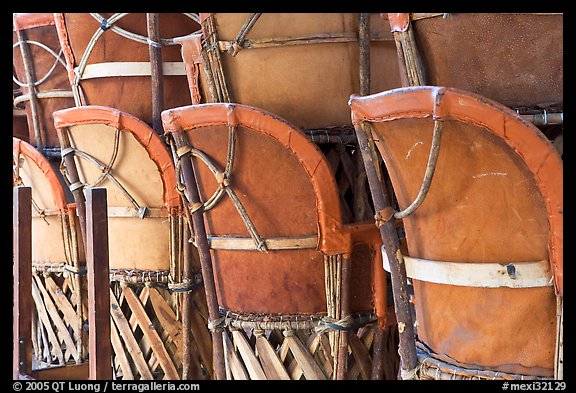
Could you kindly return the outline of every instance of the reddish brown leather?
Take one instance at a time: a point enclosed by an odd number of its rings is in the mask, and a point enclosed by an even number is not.
[[[406,31],[409,27],[410,23],[410,14],[406,13],[388,13],[386,16],[390,24],[391,30],[393,32],[402,32]]]
[[[359,78],[359,54],[358,41],[342,43],[301,44],[278,47],[240,50],[234,58],[229,53],[221,53],[224,73],[231,101],[264,109],[278,115],[298,127],[309,128],[350,125],[349,109],[346,104],[351,93],[360,93]],[[263,13],[246,36],[248,40],[293,38],[315,34],[320,35],[335,33],[358,33],[358,13]],[[387,21],[383,21],[377,14],[373,14],[371,20],[371,32],[386,37],[386,41],[373,41],[371,45],[371,93],[401,86],[399,76],[395,45]],[[218,13],[211,15],[215,20],[218,40],[234,40],[249,15],[245,13]],[[210,102],[205,73],[201,66],[200,77],[204,98],[203,102]],[[210,15],[202,15],[205,20]]]
[[[13,38],[14,43],[18,42],[16,30],[20,30],[24,32],[28,40],[42,43],[58,54],[61,49],[52,13],[34,13],[32,14],[13,14],[14,33]],[[57,110],[74,106],[73,98],[44,98],[38,100],[38,109],[43,147],[58,147],[59,143],[56,131],[53,124],[52,113]],[[56,60],[50,53],[37,45],[29,44],[29,51],[36,82],[46,75]],[[66,69],[62,64],[58,64],[48,79],[35,88],[37,92],[44,92],[56,90],[70,91],[70,86],[67,77]],[[16,47],[13,51],[13,67],[15,75],[20,82],[26,83],[27,80],[21,54],[20,48]],[[32,145],[37,146],[33,126],[32,115],[29,101],[19,105],[26,109],[28,121],[28,139]],[[22,87],[22,93],[27,94],[30,90],[26,87]]]
[[[80,82],[88,104],[114,107],[131,114],[149,124],[152,122],[152,105],[150,77],[130,76],[132,77],[114,77],[90,79]],[[94,33],[100,28],[98,22],[87,13],[66,13],[64,14],[55,14],[58,32],[62,46],[65,51],[70,83],[74,80],[74,67],[77,67]],[[108,29],[100,38],[88,60],[88,64],[108,62],[150,62],[148,45],[125,38]],[[172,13],[160,13],[159,22],[161,38],[172,38],[192,33],[200,28],[197,22],[182,14]],[[185,75],[180,76],[163,76],[164,92],[164,107],[169,108],[191,104]],[[136,34],[147,36],[146,15],[142,13],[128,15],[117,22],[117,26]],[[176,62],[181,61],[180,49],[178,45],[162,46],[162,62]],[[110,13],[101,13],[104,18],[111,17]]]
[[[14,31],[19,30],[24,30],[31,29],[37,27],[53,25],[55,24],[53,14],[49,13],[18,13],[13,15],[13,27]]]
[[[12,122],[12,131],[13,137],[16,137],[29,143],[29,138],[28,125],[27,121],[26,116],[20,116],[14,115]]]
[[[326,313],[323,254],[333,255],[342,254],[352,255],[352,276],[351,305],[354,311],[371,311],[371,267],[375,246],[362,246],[371,237],[367,234],[351,235],[356,232],[369,232],[363,227],[346,227],[342,225],[337,186],[330,168],[321,151],[298,130],[286,122],[265,111],[238,104],[202,104],[164,111],[162,117],[166,132],[185,132],[193,147],[204,151],[222,171],[226,163],[228,132],[228,124],[237,125],[237,140],[235,160],[232,171],[231,184],[262,238],[267,238],[318,235],[321,241],[317,249],[279,250],[262,253],[255,251],[212,250],[214,272],[220,306],[230,310],[259,313],[305,314]],[[215,207],[205,212],[207,236],[226,236],[249,237],[249,233],[230,199],[226,195]],[[213,175],[201,161],[194,159],[195,169],[202,200],[206,200],[216,189],[217,183]]]
[[[109,125],[131,133],[147,152],[150,158],[157,166],[163,185],[163,195],[165,206],[169,208],[179,207],[181,203],[179,195],[176,190],[176,180],[172,158],[171,157],[162,141],[148,125],[133,116],[113,108],[98,106],[86,106],[66,109],[54,113],[54,122],[57,129],[62,129],[76,125],[94,123],[100,123]]]
[[[428,158],[433,127],[434,97],[440,89],[445,93],[436,117],[443,120],[444,130],[437,167],[427,198],[415,213],[404,219],[409,256],[444,261],[517,263],[548,258],[554,270],[556,287],[561,296],[563,287],[562,246],[563,166],[559,155],[539,130],[519,117],[511,110],[489,99],[456,89],[432,87],[419,87],[394,90],[369,97],[351,99],[354,122],[371,121],[376,131],[376,144],[386,163],[400,207],[405,209],[418,193]],[[556,299],[553,287],[525,288],[480,288],[445,285],[414,280],[415,303],[418,326],[418,337],[440,357],[472,367],[522,374],[546,376],[553,376],[556,329]]]
[[[162,115],[165,132],[176,132],[206,125],[226,126],[227,124],[244,126],[257,131],[254,138],[263,138],[260,143],[265,143],[267,139],[258,134],[263,134],[276,140],[280,145],[274,148],[288,160],[297,160],[307,176],[302,181],[311,184],[314,199],[307,209],[311,209],[307,214],[317,216],[314,221],[321,235],[320,250],[327,255],[334,255],[349,252],[350,248],[350,241],[347,236],[342,236],[342,220],[337,186],[328,163],[316,145],[312,144],[303,133],[275,115],[265,111],[238,104],[203,104],[184,108],[177,108],[164,111]],[[280,172],[284,170],[282,160],[271,155],[269,165],[277,165]],[[308,216],[300,223],[291,211],[289,216],[284,219],[294,221],[295,228],[309,220]],[[299,234],[316,233],[316,229],[308,226],[303,227]],[[273,226],[269,229],[275,233],[283,230]],[[203,139],[213,138],[213,135],[203,136]],[[291,175],[285,174],[285,179],[290,179]],[[245,165],[252,165],[247,158]],[[225,149],[219,154],[227,154]],[[250,178],[258,179],[254,174]],[[274,187],[275,183],[271,183],[269,187]],[[270,236],[282,236],[278,233]],[[266,171],[272,171],[270,166]],[[246,175],[251,172],[247,170]]]
[[[426,83],[432,85],[456,87],[485,96],[510,107],[563,105],[563,15],[519,13],[451,13],[447,18],[437,17],[420,19],[412,22],[415,38],[426,72]]]

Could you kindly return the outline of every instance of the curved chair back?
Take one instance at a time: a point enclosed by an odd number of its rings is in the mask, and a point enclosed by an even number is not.
[[[197,103],[218,102],[234,102],[267,110],[302,128],[317,128],[350,125],[349,110],[345,105],[351,93],[360,93],[359,15],[352,13],[272,13],[256,14],[234,13],[216,13],[212,14],[200,14],[203,34],[182,41],[184,60],[191,71],[190,86]],[[383,21],[376,13],[370,19],[371,34],[370,53],[371,77],[371,91],[376,92],[400,86],[394,42],[387,21]]]
[[[555,343],[557,336],[557,295],[561,298],[563,291],[563,229],[562,212],[563,165],[558,153],[539,130],[521,118],[512,110],[489,99],[459,89],[425,86],[397,89],[366,97],[352,97],[350,102],[355,125],[367,124],[389,172],[400,210],[407,208],[419,192],[431,149],[433,128],[442,126],[440,149],[432,182],[423,202],[413,213],[403,218],[408,251],[403,260],[414,287],[418,339],[433,358],[467,369],[470,377],[479,370],[489,378],[508,372],[516,378],[530,376],[551,377],[554,371]]]
[[[14,79],[22,91],[22,95],[15,97],[15,106],[26,110],[28,121],[28,139],[32,145],[39,148],[50,147],[58,147],[59,143],[53,121],[52,113],[57,110],[75,106],[67,77],[66,68],[52,13],[22,13],[13,15],[13,40],[14,44],[13,61]]]
[[[219,294],[222,308],[235,311],[298,314],[325,313],[324,278],[323,257],[332,255],[349,254],[352,249],[351,237],[342,224],[338,189],[329,165],[322,153],[302,132],[269,112],[238,104],[203,104],[164,111],[163,119],[166,132],[184,132],[194,149],[195,162],[201,195],[208,208],[206,212],[207,234],[212,247],[219,278]],[[228,155],[229,135],[232,131],[235,135],[230,159]],[[368,297],[359,302],[364,310],[371,309]]]
[[[158,17],[159,40],[148,39],[147,14],[112,14],[64,13],[55,15],[56,25],[67,64],[69,82],[75,94],[76,105],[92,105],[112,107],[135,116],[148,124],[153,123],[153,90],[163,85],[163,106],[167,108],[190,104],[190,98],[187,86],[184,68],[178,47],[173,45],[173,38],[195,32],[200,28],[196,17],[192,14],[160,13]],[[161,52],[163,78],[158,81],[158,85],[152,85],[151,78],[152,70],[150,48],[160,48]]]
[[[81,278],[83,273],[84,254],[77,222],[75,206],[67,202],[63,182],[49,161],[34,146],[13,136],[13,186],[30,186],[32,193],[32,233],[31,242],[33,278],[31,288],[40,339],[32,344],[34,355],[38,362],[37,368],[49,367],[56,361],[60,366],[71,360],[80,363],[86,358],[83,351]]]
[[[63,141],[62,152],[63,157],[73,154],[80,179],[70,185],[71,189],[90,187],[106,187],[108,196],[110,269],[143,270],[169,270],[171,258],[170,236],[171,232],[170,218],[177,214],[181,202],[175,188],[175,179],[171,156],[161,139],[151,128],[139,119],[113,108],[94,106],[85,106],[58,111],[54,115],[55,125]]]
[[[235,330],[239,328],[254,330],[255,334],[262,329],[296,330],[309,334],[328,319],[332,325],[342,323],[350,328],[349,341],[354,353],[359,353],[359,343],[353,321],[360,321],[360,326],[372,320],[374,296],[371,282],[381,264],[378,249],[381,243],[376,228],[371,224],[344,225],[342,221],[339,191],[331,168],[322,152],[301,131],[275,115],[260,109],[238,104],[215,103],[195,105],[167,110],[162,113],[164,128],[174,140],[173,151],[177,159],[177,172],[180,177],[181,158],[190,154],[202,203],[193,203],[188,199],[188,206],[193,212],[203,208],[222,326],[230,328],[236,346],[244,341]],[[291,377],[298,379],[303,371],[306,379],[323,379],[340,375],[336,370],[336,359],[322,371],[312,358],[318,347],[315,343],[297,360],[300,366]],[[233,371],[233,378],[288,378],[288,365],[275,364],[281,374],[267,372],[270,360],[252,358],[241,350],[241,356],[247,364],[248,373]],[[291,347],[296,356],[303,354],[291,333],[285,333],[287,348]],[[227,347],[228,362],[236,362],[232,347]],[[356,371],[361,369],[364,377],[369,378],[369,373],[361,365]],[[319,343],[322,336],[309,336],[310,340]],[[268,347],[274,339],[271,335],[263,345]],[[263,347],[252,348],[255,353],[263,352]],[[261,374],[249,367],[264,368]],[[331,355],[338,359],[335,348]],[[260,366],[253,366],[252,359]]]
[[[414,14],[387,14],[396,36],[412,36],[412,41],[418,50],[424,73],[424,84],[460,88],[486,97],[510,107],[521,109],[562,108],[563,104],[563,15],[546,13],[476,13]]]

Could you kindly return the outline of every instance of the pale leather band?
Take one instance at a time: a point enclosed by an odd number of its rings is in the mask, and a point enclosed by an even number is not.
[[[514,288],[522,288],[552,286],[553,282],[549,260],[515,262],[506,264],[496,263],[454,262],[438,261],[402,256],[401,263],[405,264],[407,277],[417,280],[450,285],[489,288],[507,287]],[[384,248],[382,248],[384,270],[390,272],[389,262]]]
[[[84,69],[81,76],[81,80],[105,77],[118,77],[141,76],[151,76],[151,67],[150,62],[106,62],[104,63],[100,63],[88,64]],[[162,72],[164,76],[186,76],[186,71],[185,66],[183,62],[163,62],[163,68]],[[75,72],[78,72],[78,68],[75,68]]]
[[[142,207],[138,209],[134,207],[110,206],[107,211],[107,217],[127,217],[150,218],[158,218],[169,217],[168,209],[162,208]],[[62,212],[56,209],[45,209],[41,211],[41,214],[35,214],[34,217],[41,217],[45,216],[58,215],[62,213]]]
[[[295,238],[268,238],[262,239],[268,250],[280,250],[303,249],[316,249],[318,245],[318,237],[314,235]],[[208,242],[211,249],[222,250],[257,250],[253,238],[225,237],[208,236]]]
[[[57,98],[73,98],[73,91],[58,91],[54,90],[50,91],[39,92],[35,93],[36,98],[42,99]],[[14,99],[13,102],[14,106],[16,106],[22,102],[31,100],[31,94],[22,94]]]

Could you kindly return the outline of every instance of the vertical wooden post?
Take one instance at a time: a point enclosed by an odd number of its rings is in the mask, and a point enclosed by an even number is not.
[[[69,134],[67,128],[57,128],[57,133],[62,154],[61,157],[65,167],[67,180],[70,185],[70,190],[73,196],[76,207],[76,211],[78,215],[84,250],[86,252],[85,244],[86,238],[86,209],[85,198],[74,156],[73,150],[71,150],[71,143]]]
[[[192,361],[194,350],[192,327],[193,310],[194,304],[192,292],[188,291],[183,293],[182,300],[182,380],[193,380],[201,378],[200,370],[195,365],[197,363]],[[187,241],[191,236],[188,224],[184,226],[184,231],[183,258],[182,280],[190,279],[192,275],[192,245]]]
[[[18,379],[21,374],[30,375],[32,371],[32,344],[31,340],[32,318],[33,309],[31,292],[32,282],[32,249],[31,188],[22,186],[13,188],[13,262],[13,379]]]
[[[107,193],[105,188],[88,188],[86,192],[86,236],[86,255],[88,290],[89,353],[89,380],[112,380],[112,367],[111,363],[112,355],[111,343],[109,271],[108,248]]]
[[[42,151],[44,147],[41,126],[38,112],[39,110],[39,105],[36,88],[34,85],[35,77],[34,69],[25,31],[17,29],[16,33],[20,45],[20,49],[26,77],[26,81],[29,95],[30,95],[30,108],[34,133],[34,144],[38,150]]]
[[[161,115],[164,106],[163,85],[163,71],[162,54],[160,40],[161,40],[159,28],[159,13],[147,13],[147,22],[148,40],[151,69],[152,108],[152,128],[158,135],[162,135],[164,131],[163,130]]]
[[[413,379],[413,371],[418,363],[416,352],[414,324],[410,310],[408,288],[405,265],[399,261],[398,257],[400,246],[397,232],[395,227],[394,220],[389,220],[379,228],[386,254],[389,261],[396,318],[398,322],[399,336],[399,351],[402,374]],[[376,169],[373,152],[375,147],[370,131],[364,131],[364,124],[360,124],[355,128],[366,171],[367,177],[376,211],[380,211],[389,206],[388,199]]]
[[[341,261],[341,287],[340,310],[340,318],[346,318],[350,313],[350,295],[351,255],[343,255]],[[348,368],[347,362],[348,356],[348,345],[349,343],[348,334],[355,334],[353,331],[343,330],[339,332],[340,336],[338,355],[339,356],[338,363],[338,367],[336,371],[336,380],[346,380]]]
[[[370,74],[370,14],[362,13],[360,15],[359,33],[360,63],[360,95],[364,96],[370,94],[370,85],[371,81]],[[382,359],[383,345],[384,345],[382,328],[379,323],[375,330],[375,338],[373,344],[373,351],[372,372],[371,379],[378,380],[383,379]],[[376,272],[384,271],[381,266],[379,270],[375,267],[373,272],[375,279],[375,284],[386,285],[385,277],[376,276]],[[360,168],[365,169],[364,161],[361,153],[356,155],[358,171],[360,172]],[[382,297],[386,292],[386,288],[376,287],[374,296]],[[361,180],[361,186],[359,183],[357,187],[365,187],[366,181],[366,172],[364,169],[362,177],[358,176],[358,180]],[[377,299],[374,303],[381,304],[381,299]]]
[[[359,63],[360,67],[359,71],[360,91],[360,95],[364,96],[370,94],[370,86],[371,82],[370,73],[370,14],[366,13],[359,13]],[[355,221],[359,222],[371,218],[370,210],[366,193],[366,182],[367,180],[363,162],[362,155],[356,152],[355,157],[356,179],[355,177],[353,208]]]
[[[200,260],[209,316],[209,323],[215,323],[220,317],[210,250],[207,239],[203,215],[205,210],[201,207],[191,213],[194,233],[195,244],[198,250]],[[190,151],[180,157],[185,186],[190,205],[200,203],[200,198],[195,175],[190,156]],[[224,353],[224,345],[222,332],[217,328],[210,328],[213,342],[213,363],[215,379],[220,380],[226,380]],[[187,144],[181,131],[172,133],[177,149]]]

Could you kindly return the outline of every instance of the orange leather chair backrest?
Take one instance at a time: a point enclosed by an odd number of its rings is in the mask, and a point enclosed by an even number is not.
[[[225,310],[252,315],[310,315],[326,313],[325,259],[341,255],[352,258],[350,298],[350,309],[355,312],[372,312],[372,269],[380,265],[378,248],[380,244],[377,228],[371,223],[364,225],[343,225],[338,190],[332,171],[324,155],[301,131],[280,118],[266,111],[244,105],[215,103],[195,105],[163,111],[162,117],[166,133],[184,133],[192,152],[194,168],[204,211],[207,235],[210,245],[219,305]]]
[[[424,69],[426,85],[455,87],[479,94],[513,108],[563,108],[563,15],[548,13],[468,13],[430,14],[389,14],[385,16],[390,22],[393,31],[401,32],[411,28]]]
[[[71,236],[70,230],[76,231],[74,226],[69,225],[68,220],[74,219],[74,206],[67,201],[63,182],[49,161],[33,146],[28,143],[17,138],[13,137],[13,186],[19,185],[28,186],[32,189],[33,212],[32,227],[32,260],[34,265],[49,265],[71,263],[71,257],[72,248],[67,237]]]
[[[14,76],[23,94],[15,98],[15,106],[26,109],[29,136],[27,140],[35,147],[58,147],[59,143],[53,121],[52,113],[57,110],[74,106],[71,89],[67,77],[66,66],[61,52],[61,48],[52,13],[22,13],[13,15],[13,66]],[[35,103],[31,102],[30,93],[28,85],[29,81],[34,84]],[[28,60],[25,65],[22,55],[22,46],[28,54]],[[27,80],[29,71],[31,80]],[[36,106],[32,112],[32,105]]]
[[[183,45],[183,58],[190,71],[190,86],[197,103],[220,102],[233,102],[260,108],[276,114],[298,127],[311,128],[350,125],[349,109],[346,104],[350,94],[360,93],[359,17],[357,13],[264,13],[253,20],[253,14],[241,13],[223,13],[201,14],[202,34],[179,42]],[[395,47],[388,23],[380,18],[377,13],[370,16],[371,42],[371,91],[376,92],[400,86]],[[211,78],[221,85],[226,85],[227,97],[216,94],[210,84]]]
[[[66,61],[70,86],[77,90],[77,105],[95,105],[113,107],[137,117],[148,124],[152,124],[152,96],[150,56],[148,41],[146,14],[116,14],[61,13],[55,15],[56,25]],[[190,15],[175,13],[159,13],[160,43],[155,43],[162,46],[164,107],[169,108],[190,104],[190,98],[187,86],[184,68],[179,51],[179,46],[170,43],[174,37],[190,34],[200,29],[197,18]]]
[[[414,213],[403,219],[406,235],[408,254],[405,258],[407,273],[413,280],[418,337],[437,358],[466,367],[523,375],[552,377],[553,373],[556,330],[556,295],[563,295],[563,164],[556,150],[541,132],[510,109],[485,97],[453,88],[423,86],[397,89],[366,97],[352,97],[350,103],[355,125],[367,124],[388,170],[400,209],[406,208],[418,193],[427,163],[435,120],[441,122],[443,131],[436,170],[426,199]],[[439,279],[433,276],[441,270],[444,277]]]

